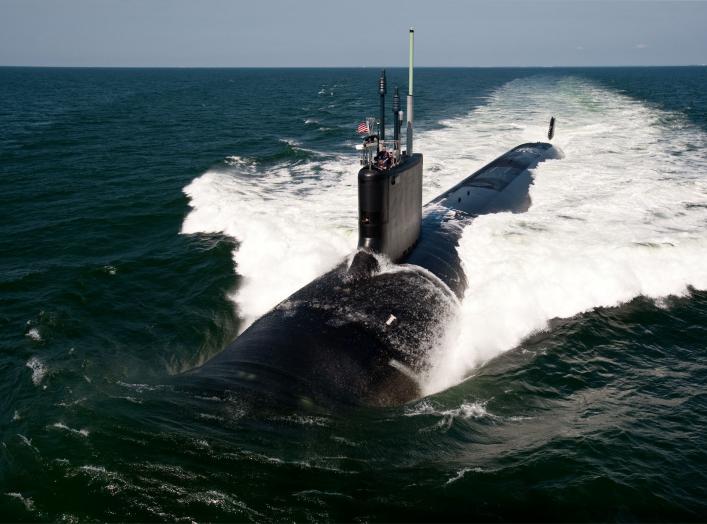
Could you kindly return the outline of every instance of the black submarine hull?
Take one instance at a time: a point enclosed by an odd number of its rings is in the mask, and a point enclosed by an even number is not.
[[[466,281],[456,247],[463,228],[476,216],[503,211],[524,212],[530,205],[529,188],[532,183],[531,170],[546,159],[561,158],[562,153],[549,143],[531,143],[516,147],[474,173],[424,206],[418,240],[396,264],[363,248],[332,270],[303,287],[255,322],[222,352],[200,367],[186,373],[182,378],[213,390],[245,389],[272,397],[321,402],[328,401],[381,406],[402,404],[422,395],[421,381],[430,365],[430,357],[438,349],[446,327],[466,289]]]

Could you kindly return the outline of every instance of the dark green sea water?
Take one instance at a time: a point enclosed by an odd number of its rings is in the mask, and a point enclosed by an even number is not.
[[[47,69],[0,68],[0,521],[441,521],[707,521],[707,215],[707,68],[524,69],[419,69],[416,79],[417,150],[425,154],[428,199],[520,141],[541,140],[550,114],[558,118],[557,140],[567,159],[539,167],[528,215],[500,216],[472,224],[459,245],[471,285],[448,343],[441,340],[426,398],[398,408],[268,409],[227,390],[215,396],[170,387],[169,377],[195,366],[222,350],[248,322],[337,261],[355,246],[355,125],[377,109],[375,69],[255,69],[251,70]],[[391,70],[388,81],[404,86],[406,70]]]

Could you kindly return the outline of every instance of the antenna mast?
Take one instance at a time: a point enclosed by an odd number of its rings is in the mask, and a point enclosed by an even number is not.
[[[400,160],[400,130],[402,121],[401,108],[401,102],[399,94],[399,90],[396,85],[394,92],[393,101],[393,110],[394,134],[393,138],[394,142],[394,148],[396,156],[396,160]]]
[[[386,76],[385,69],[383,69],[380,76],[379,81],[380,108],[380,122],[379,141],[385,141],[385,96],[387,92],[386,80]]]
[[[407,108],[407,155],[411,156],[413,152],[413,77],[414,55],[414,28],[410,28],[409,33],[409,76],[408,85]]]

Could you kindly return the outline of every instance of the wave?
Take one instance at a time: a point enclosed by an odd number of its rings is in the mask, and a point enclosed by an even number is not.
[[[247,178],[239,177],[239,170],[211,170],[193,181],[184,190],[189,198],[192,209],[183,223],[182,233],[223,233],[237,239],[239,244],[233,253],[236,271],[244,278],[238,289],[231,295],[244,322],[243,328],[308,282],[332,267],[352,250],[356,242],[354,227],[356,223],[356,180],[350,176],[351,158],[340,157],[317,162],[317,167],[326,173],[326,177],[311,177],[312,163],[296,165],[281,165],[267,171],[266,176]]]

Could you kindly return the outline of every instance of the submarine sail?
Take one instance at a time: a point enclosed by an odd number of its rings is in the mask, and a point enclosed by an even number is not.
[[[410,49],[408,99],[407,149],[401,152],[400,135],[400,100],[396,86],[393,105],[394,121],[394,133],[392,142],[385,141],[385,108],[386,78],[384,70],[379,80],[379,93],[381,97],[379,134],[367,136],[364,142],[379,144],[375,158],[363,153],[361,163],[365,166],[358,172],[359,236],[358,247],[386,256],[396,263],[411,251],[419,236],[422,213],[422,193],[423,155],[412,153],[412,123],[413,101],[412,88],[413,76],[414,30],[410,28]]]

